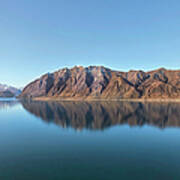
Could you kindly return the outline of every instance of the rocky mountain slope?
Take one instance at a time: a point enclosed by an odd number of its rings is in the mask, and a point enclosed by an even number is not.
[[[19,96],[21,94],[21,90],[18,89],[14,87],[2,84],[0,84],[0,97],[12,97]]]
[[[137,99],[140,98],[147,99],[151,98],[152,99],[159,98],[163,99],[170,98],[180,98],[180,70],[172,71],[174,70],[167,70],[163,68],[152,71],[147,72],[141,71],[132,71],[126,72],[116,71],[100,66],[90,66],[88,67],[76,66],[71,69],[65,68],[53,73],[49,73],[44,75],[38,79],[34,81],[25,87],[20,97],[30,98],[39,97],[45,97],[63,99],[129,99],[133,98]]]

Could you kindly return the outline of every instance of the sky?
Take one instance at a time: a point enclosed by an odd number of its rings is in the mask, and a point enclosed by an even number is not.
[[[91,65],[102,65],[117,70],[127,71],[133,69],[141,69],[146,71],[162,67],[169,69],[180,69],[180,0],[83,0],[0,0],[0,82],[18,87],[23,87],[33,80],[45,73],[52,72],[65,67],[72,67],[76,65],[88,66]]]

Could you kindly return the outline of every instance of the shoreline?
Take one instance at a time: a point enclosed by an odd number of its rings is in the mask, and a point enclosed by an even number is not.
[[[92,99],[84,98],[59,98],[43,97],[35,97],[37,98],[33,98],[30,100],[37,101],[52,101],[61,102],[59,101],[66,102],[70,101],[73,102],[71,101],[78,102],[99,102],[97,101],[101,102],[105,101],[105,102],[109,101],[110,102],[180,102],[180,99],[99,99],[95,98],[97,99],[90,98]]]

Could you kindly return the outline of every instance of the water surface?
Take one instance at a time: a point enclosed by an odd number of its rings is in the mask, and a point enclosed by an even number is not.
[[[5,180],[30,180],[34,179],[53,180],[65,179],[90,180],[95,179],[99,180],[120,179],[180,179],[180,104],[176,103],[146,103],[114,102],[94,102],[90,103],[82,102],[40,102],[26,101],[20,102],[13,100],[0,100],[0,179]]]

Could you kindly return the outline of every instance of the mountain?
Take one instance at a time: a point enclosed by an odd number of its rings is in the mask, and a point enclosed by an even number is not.
[[[20,97],[27,98],[38,98],[61,99],[66,99],[70,100],[81,99],[133,99],[131,98],[138,99],[140,98],[145,99],[155,99],[159,98],[163,99],[172,98],[180,98],[180,70],[167,70],[163,68],[147,72],[141,71],[142,70],[136,71],[132,70],[128,72],[116,71],[106,68],[102,66],[90,66],[88,67],[76,66],[70,69],[66,68],[60,70],[53,73],[49,73],[44,75],[38,79],[32,82],[25,87]]]
[[[15,96],[11,91],[7,90],[0,92],[0,97],[14,97]]]
[[[12,97],[19,96],[21,94],[21,90],[18,89],[14,87],[2,84],[0,84],[0,97]]]

